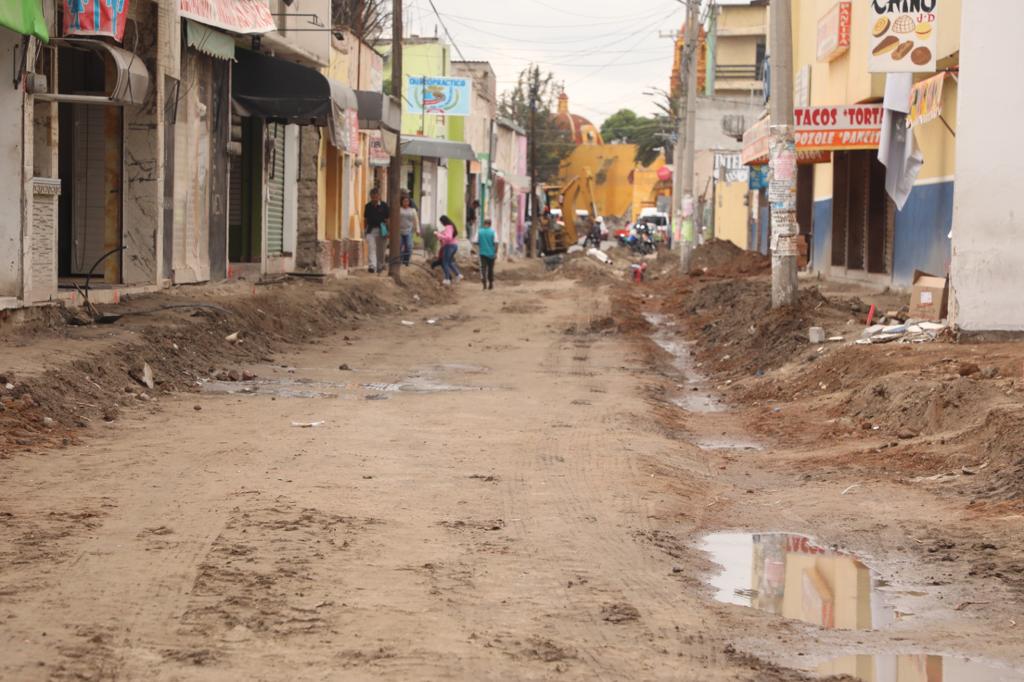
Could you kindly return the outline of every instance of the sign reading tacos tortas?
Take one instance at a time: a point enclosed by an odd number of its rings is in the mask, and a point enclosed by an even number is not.
[[[878,73],[935,72],[936,65],[938,17],[942,0],[861,0],[870,6],[868,27],[869,33],[869,72]]]

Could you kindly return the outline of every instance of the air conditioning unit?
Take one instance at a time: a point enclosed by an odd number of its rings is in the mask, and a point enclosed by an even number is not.
[[[736,114],[730,114],[722,116],[721,124],[722,130],[724,134],[738,141],[742,141],[743,135],[747,128],[746,120],[744,115]]]

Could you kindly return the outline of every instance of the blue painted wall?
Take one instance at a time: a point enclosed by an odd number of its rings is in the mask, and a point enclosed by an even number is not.
[[[814,272],[826,271],[831,262],[831,224],[833,205],[832,198],[815,202],[813,210],[813,225],[811,267]]]
[[[902,212],[897,212],[895,223],[893,277],[894,283],[901,286],[910,286],[915,269],[941,276],[948,273],[951,254],[951,241],[948,237],[952,225],[954,182],[915,186]]]
[[[896,213],[893,255],[893,284],[902,287],[910,287],[915,269],[942,276],[948,273],[951,254],[951,242],[948,238],[952,223],[954,186],[953,181],[915,187],[902,211]],[[831,264],[831,226],[833,205],[831,199],[815,201],[814,212],[812,269],[816,272],[826,271]]]

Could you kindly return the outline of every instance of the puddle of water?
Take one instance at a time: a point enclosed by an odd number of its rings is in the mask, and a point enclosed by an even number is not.
[[[403,382],[398,389],[404,392],[419,393],[432,393],[449,392],[472,391],[481,391],[486,390],[486,387],[479,386],[459,385],[450,384],[427,377],[411,377]]]
[[[254,394],[286,398],[340,398],[354,390],[357,385],[314,381],[306,379],[257,379],[252,381],[242,382],[227,382],[212,380],[205,382],[201,388],[201,392],[211,394],[234,395]]]
[[[821,547],[805,536],[790,534],[717,533],[705,537],[702,546],[724,570],[710,580],[718,601],[754,608],[783,617],[802,621],[827,629],[864,630],[878,629],[893,624],[898,616],[896,609],[888,602],[879,576],[854,555]]]
[[[815,671],[822,675],[849,675],[867,682],[1019,682],[1024,680],[1024,672],[996,666],[988,663],[947,656],[931,655],[851,655],[832,660],[818,667]]]
[[[671,397],[670,402],[685,411],[703,413],[724,412],[728,410],[727,406],[709,392],[701,390],[698,387],[707,383],[707,377],[696,368],[693,362],[691,351],[692,343],[679,341],[671,333],[659,328],[670,324],[664,315],[648,313],[643,313],[644,318],[653,326],[660,329],[649,338],[673,357],[672,366],[683,375],[685,383],[689,386],[684,393]]]
[[[734,450],[763,451],[763,446],[752,440],[748,440],[723,436],[719,438],[706,438],[695,441],[695,445],[704,450]]]

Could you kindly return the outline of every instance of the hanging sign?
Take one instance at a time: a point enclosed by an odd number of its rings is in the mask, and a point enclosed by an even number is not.
[[[369,163],[371,167],[386,167],[390,165],[391,158],[380,130],[372,130],[368,132],[369,146]]]
[[[867,28],[870,32],[869,49],[869,71],[873,73],[907,73],[934,72],[936,68],[937,34],[937,22],[941,0],[862,0],[870,5]]]
[[[435,114],[464,117],[470,115],[470,105],[472,94],[472,80],[464,78],[420,76],[409,76],[407,80],[409,94],[405,97],[407,104],[406,112],[410,114]]]
[[[877,149],[880,143],[883,109],[881,105],[852,105],[842,106],[798,108],[794,110],[796,129],[795,135],[798,148],[804,150],[838,150]]]
[[[908,122],[913,127],[930,122],[941,116],[942,108],[943,85],[947,74],[944,72],[913,85],[910,97],[910,108],[908,116]]]
[[[63,36],[100,36],[109,37],[119,42],[123,41],[123,38],[128,10],[128,0],[61,0],[63,12]]]
[[[220,29],[242,34],[261,34],[277,31],[276,25],[265,0],[180,0],[180,16]],[[111,0],[101,0],[107,3]]]
[[[817,62],[830,62],[847,52],[850,46],[852,15],[852,2],[845,0],[835,4],[818,22],[817,31]]]

